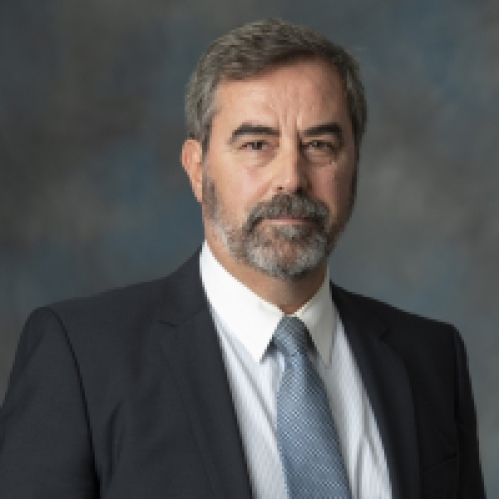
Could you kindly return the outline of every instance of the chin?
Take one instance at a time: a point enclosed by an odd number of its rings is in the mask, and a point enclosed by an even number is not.
[[[271,277],[286,280],[298,280],[304,278],[323,266],[329,255],[328,249],[325,243],[304,249],[288,243],[284,243],[288,248],[283,247],[275,244],[271,246],[254,248],[248,248],[245,259],[247,264],[265,274]]]

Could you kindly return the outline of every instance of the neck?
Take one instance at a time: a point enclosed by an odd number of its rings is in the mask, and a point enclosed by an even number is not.
[[[262,299],[278,307],[287,315],[291,315],[312,298],[322,285],[326,274],[327,264],[327,260],[323,262],[316,268],[302,277],[294,279],[282,279],[270,276],[261,271],[242,263],[236,261],[224,252],[220,252],[209,244],[211,250],[214,256],[217,260],[231,275],[237,279]]]

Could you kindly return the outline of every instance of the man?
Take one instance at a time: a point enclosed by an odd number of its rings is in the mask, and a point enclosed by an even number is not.
[[[280,21],[270,20],[245,25],[214,42],[199,63],[188,86],[186,109],[189,134],[182,151],[182,161],[202,210],[206,241],[200,251],[168,278],[40,309],[30,317],[23,332],[0,421],[0,488],[3,498],[272,498],[323,497],[363,499],[485,498],[479,461],[475,415],[463,344],[457,332],[450,326],[407,314],[382,303],[349,293],[329,283],[327,260],[352,211],[360,146],[366,119],[364,95],[355,60],[345,51],[315,32]]]

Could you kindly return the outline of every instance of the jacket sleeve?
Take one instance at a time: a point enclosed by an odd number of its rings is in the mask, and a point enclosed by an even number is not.
[[[98,498],[98,482],[96,476],[88,421],[83,391],[76,361],[64,328],[57,316],[49,309],[39,309],[30,316],[22,333],[10,379],[9,386],[3,406],[0,410],[0,496],[4,499],[52,499],[56,498],[89,499]]]
[[[460,449],[458,498],[461,499],[484,499],[486,497],[480,463],[477,429],[477,424],[471,384],[464,345],[460,336],[456,330],[455,334],[456,366],[457,386],[456,409]]]

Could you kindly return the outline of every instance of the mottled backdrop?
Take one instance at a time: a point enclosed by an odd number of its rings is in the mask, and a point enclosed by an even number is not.
[[[467,344],[478,410],[484,469],[490,497],[499,497],[499,308],[496,304],[499,287],[499,195],[499,3],[491,0],[413,0],[265,0],[0,0],[0,401],[4,393],[21,327],[31,309],[51,301],[161,276],[173,269],[193,251],[203,238],[199,212],[177,158],[184,133],[182,110],[183,92],[189,73],[208,42],[238,24],[262,17],[279,16],[317,29],[346,46],[360,59],[370,104],[370,121],[361,163],[359,199],[352,221],[331,262],[333,279],[355,291],[379,297],[395,305],[458,325]]]

